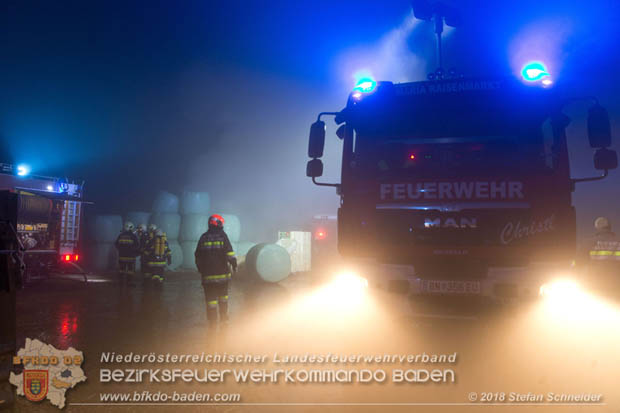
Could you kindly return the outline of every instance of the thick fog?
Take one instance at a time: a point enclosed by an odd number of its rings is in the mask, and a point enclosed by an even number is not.
[[[35,8],[9,3],[1,14],[4,32],[0,39],[6,60],[1,69],[0,131],[2,135],[2,162],[28,162],[39,174],[65,176],[86,180],[86,198],[94,202],[87,213],[122,213],[132,210],[150,210],[152,199],[160,189],[178,193],[185,189],[210,192],[213,211],[240,215],[244,240],[274,240],[278,231],[300,228],[315,214],[335,214],[339,202],[334,189],[315,187],[305,175],[308,129],[319,112],[341,110],[357,77],[368,75],[392,81],[422,80],[435,65],[432,24],[413,20],[409,1],[381,3],[352,1],[335,4],[325,2],[301,4],[247,2],[204,5],[198,2],[175,5],[88,6],[77,2]],[[464,2],[465,24],[459,29],[445,28],[445,67],[455,67],[467,75],[500,75],[516,71],[527,54],[547,60],[551,70],[574,84],[575,95],[595,95],[610,112],[617,150],[620,110],[618,99],[617,56],[612,47],[617,36],[618,8],[613,2],[600,1],[578,6],[557,2],[519,6],[519,10],[492,3]],[[574,195],[581,235],[588,233],[594,217],[605,214],[620,226],[618,172],[614,171],[605,181],[579,184]],[[585,133],[586,103],[575,103],[565,111],[574,120],[568,130],[574,178],[593,175],[592,156]],[[338,182],[341,150],[333,122],[329,121],[323,182]]]

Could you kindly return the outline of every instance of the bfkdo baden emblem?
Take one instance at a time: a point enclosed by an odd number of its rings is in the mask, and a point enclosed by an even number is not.
[[[49,379],[48,370],[24,370],[23,388],[25,396],[28,400],[35,402],[45,399],[48,392],[48,383]]]

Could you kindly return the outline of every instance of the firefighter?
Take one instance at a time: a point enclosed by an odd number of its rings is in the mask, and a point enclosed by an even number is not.
[[[147,242],[145,252],[146,264],[148,277],[146,279],[162,285],[164,279],[164,273],[166,265],[171,263],[171,251],[165,234],[161,229],[157,229],[154,235]]]
[[[146,234],[145,248],[146,246],[146,245],[150,239],[154,238],[155,235],[157,230],[157,226],[154,224],[149,224],[148,229]]]
[[[620,286],[620,240],[612,230],[611,224],[607,218],[603,217],[599,217],[594,221],[595,230],[595,234],[591,237],[587,239],[581,251],[581,256],[586,268],[586,282],[590,284],[597,289],[618,289]]]
[[[138,238],[133,231],[134,227],[133,223],[129,222],[125,222],[123,230],[118,237],[115,244],[119,254],[119,272],[123,275],[129,275],[135,272],[136,257],[139,255],[140,246]]]
[[[143,252],[145,248],[147,239],[147,228],[146,224],[140,224],[137,229],[136,231],[136,235],[139,241],[140,251],[140,267],[142,272],[144,272],[145,261]]]
[[[157,228],[155,224],[149,224],[148,228],[145,234],[144,238],[141,243],[140,260],[141,258],[141,271],[145,279],[146,280],[150,280],[151,276],[148,265],[148,261],[147,248],[149,244],[150,240],[154,238]]]
[[[228,296],[229,282],[231,278],[231,270],[236,273],[237,263],[232,246],[224,230],[224,218],[217,214],[210,217],[208,223],[208,231],[203,234],[198,242],[195,252],[195,260],[198,270],[201,274],[207,309],[207,317],[210,329],[216,328],[218,324],[218,306],[219,308],[219,320],[226,324],[228,320]]]
[[[139,239],[141,248],[145,244],[147,233],[147,226],[144,224],[140,224],[137,228],[136,233],[136,235]]]

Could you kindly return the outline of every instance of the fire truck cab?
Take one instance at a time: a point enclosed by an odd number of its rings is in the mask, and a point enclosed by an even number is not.
[[[589,141],[594,151],[594,167],[603,172],[601,176],[578,179],[571,178],[565,129],[571,120],[561,111],[569,100],[559,88],[547,88],[545,83],[527,85],[515,79],[468,79],[456,77],[400,84],[363,79],[349,96],[346,107],[339,112],[322,112],[311,128],[308,155],[307,175],[318,185],[335,186],[341,200],[338,216],[338,248],[343,257],[371,262],[413,267],[409,277],[415,280],[414,290],[421,293],[449,293],[480,294],[491,288],[491,294],[519,295],[519,286],[507,288],[487,287],[483,281],[497,268],[531,267],[540,262],[555,268],[569,268],[576,254],[576,218],[571,196],[577,182],[601,179],[618,164],[616,153],[609,149],[611,138],[608,114],[595,100],[588,114]],[[320,118],[331,114],[339,126],[337,135],[343,142],[341,182],[336,184],[316,182],[321,175],[326,124]]]

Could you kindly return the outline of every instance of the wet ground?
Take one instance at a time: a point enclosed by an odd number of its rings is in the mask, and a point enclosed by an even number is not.
[[[261,286],[239,278],[231,286],[231,324],[214,335],[207,330],[204,295],[196,273],[170,273],[162,289],[147,288],[139,279],[123,284],[114,274],[92,275],[87,284],[78,276],[61,276],[29,286],[18,296],[18,347],[22,347],[26,338],[38,339],[61,349],[72,347],[84,352],[85,361],[82,367],[89,380],[68,391],[66,411],[156,411],[289,412],[428,411],[439,412],[499,410],[522,411],[620,412],[620,313],[617,305],[590,297],[573,300],[569,303],[531,303],[495,316],[487,314],[480,320],[441,320],[421,321],[407,317],[409,303],[401,296],[375,291],[344,296],[338,291],[317,288],[307,278],[296,276],[279,285]],[[220,383],[100,383],[100,370],[106,368],[258,369],[263,370],[283,369],[384,370],[388,376],[384,383],[240,383],[230,380]],[[131,393],[144,391],[173,393],[239,393],[242,400],[231,404],[141,405],[101,404],[101,395],[116,392]],[[103,352],[146,354],[249,354],[268,357],[265,363],[178,364],[174,365],[101,363]],[[402,363],[398,361],[379,363],[282,363],[287,355],[412,355],[421,354],[456,354],[456,363]],[[525,394],[602,394],[602,404],[523,403],[507,404],[511,392]],[[394,383],[392,375],[395,369],[453,369],[456,380],[445,383]],[[19,412],[58,411],[48,401],[32,403],[19,396],[16,408]],[[470,403],[474,393],[477,400],[489,398],[488,406]]]

